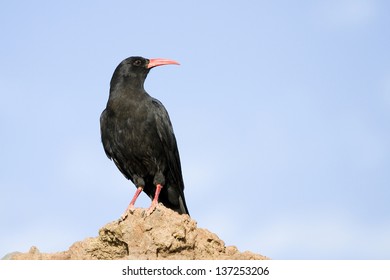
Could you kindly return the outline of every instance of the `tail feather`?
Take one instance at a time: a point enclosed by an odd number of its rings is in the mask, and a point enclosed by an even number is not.
[[[179,203],[180,211],[181,213],[179,214],[188,214],[189,216],[189,212],[186,205],[185,200],[183,195],[183,198],[180,194],[179,199]]]

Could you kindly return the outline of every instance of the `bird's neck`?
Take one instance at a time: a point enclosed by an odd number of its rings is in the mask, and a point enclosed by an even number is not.
[[[115,98],[121,96],[121,97],[132,98],[136,98],[136,99],[140,98],[146,94],[146,93],[144,89],[144,79],[140,79],[139,77],[121,77],[120,80],[116,80],[116,81],[111,83],[110,92],[110,98]]]

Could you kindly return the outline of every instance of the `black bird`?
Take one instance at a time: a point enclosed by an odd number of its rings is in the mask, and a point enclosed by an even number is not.
[[[126,218],[128,212],[135,209],[134,204],[139,194],[143,191],[153,200],[146,214],[151,214],[159,202],[181,214],[189,214],[184,197],[184,185],[178,149],[172,125],[167,111],[160,101],[150,96],[144,89],[144,82],[151,68],[162,65],[180,64],[174,60],[162,59],[148,59],[141,57],[129,57],[121,62],[114,71],[110,84],[110,91],[107,105],[100,118],[101,137],[105,152],[109,159],[113,160],[116,165],[126,178],[131,180],[136,186],[137,190],[127,209],[122,216],[122,220]]]

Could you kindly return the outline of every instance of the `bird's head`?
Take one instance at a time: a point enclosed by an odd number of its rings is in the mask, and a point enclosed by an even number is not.
[[[134,56],[126,59],[121,62],[117,67],[114,72],[111,82],[111,87],[115,86],[119,83],[124,83],[129,84],[135,87],[139,86],[143,87],[144,82],[151,68],[158,66],[172,64],[180,65],[177,61],[167,59],[157,58],[153,59],[149,59],[138,56]]]

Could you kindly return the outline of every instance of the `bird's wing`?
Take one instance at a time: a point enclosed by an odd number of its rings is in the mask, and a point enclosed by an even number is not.
[[[156,99],[153,99],[152,102],[154,107],[155,113],[156,122],[157,130],[160,140],[163,144],[164,152],[168,160],[168,167],[173,178],[172,178],[182,192],[184,189],[184,184],[182,176],[181,166],[180,159],[175,136],[173,130],[173,129],[168,113],[162,103]]]
[[[178,150],[175,136],[174,134],[172,125],[170,121],[168,113],[160,101],[153,99],[152,101],[154,108],[158,135],[163,146],[164,152],[167,158],[168,167],[170,172],[168,176],[170,176],[173,183],[172,187],[176,190],[171,194],[175,196],[178,195],[178,197],[172,198],[172,202],[178,199],[178,207],[180,207],[176,210],[183,214],[189,214],[186,204],[184,194],[184,183],[182,175],[179,153]]]

